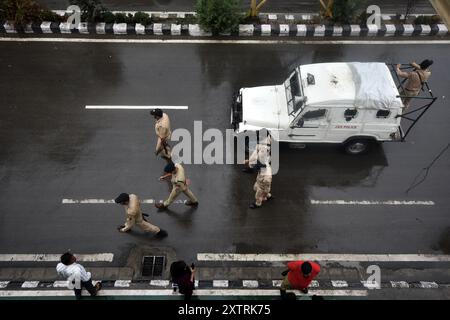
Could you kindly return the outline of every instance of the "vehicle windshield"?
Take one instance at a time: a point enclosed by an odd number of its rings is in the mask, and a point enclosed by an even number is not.
[[[288,108],[289,115],[293,115],[297,113],[303,106],[302,93],[300,81],[300,76],[298,70],[295,70],[286,81],[284,84],[285,85]]]

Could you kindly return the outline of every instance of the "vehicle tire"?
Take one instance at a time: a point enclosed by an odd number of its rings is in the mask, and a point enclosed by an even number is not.
[[[347,154],[352,155],[358,155],[366,153],[370,148],[371,142],[370,140],[362,139],[357,139],[349,141],[344,145],[344,149]]]

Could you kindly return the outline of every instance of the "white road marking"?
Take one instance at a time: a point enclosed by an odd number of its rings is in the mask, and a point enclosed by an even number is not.
[[[68,199],[64,198],[66,199],[62,199],[62,204],[115,204],[114,200],[112,199]],[[141,203],[148,204],[161,203],[165,200],[146,199],[141,199]],[[172,203],[179,204],[183,204],[188,200],[184,200],[178,199],[180,200],[176,200]]]
[[[450,255],[415,254],[315,254],[311,253],[303,254],[247,254],[225,253],[197,253],[197,261],[228,261],[279,262],[302,260],[314,261],[315,260],[324,262],[329,261],[356,262],[450,262]]]
[[[407,282],[403,281],[390,281],[392,288],[409,288],[409,284]]]
[[[170,285],[170,281],[168,280],[151,280],[150,285],[155,286],[164,287],[168,287]]]
[[[274,40],[229,40],[207,39],[124,39],[76,38],[52,38],[48,37],[42,38],[29,38],[1,37],[0,42],[54,42],[89,43],[107,43],[130,44],[159,44],[163,43],[168,44],[246,44],[253,45],[257,44],[264,45],[276,45],[281,44],[292,45],[307,44],[316,45],[320,44],[325,45],[387,45],[391,44],[404,45],[450,45],[450,40],[364,40],[335,40],[331,41],[321,40],[284,40],[280,39]]]
[[[375,281],[361,281],[362,285],[368,289],[381,289],[381,284]]]
[[[39,282],[40,281],[26,281],[22,283],[21,287],[24,288],[36,288],[38,286]]]
[[[279,296],[279,290],[267,289],[221,289],[217,290],[211,289],[202,289],[198,290],[195,290],[194,295],[199,296]],[[0,297],[73,297],[74,295],[72,291],[68,290],[28,290],[30,291],[22,290],[0,290]],[[108,289],[99,291],[98,296],[173,296],[179,294],[174,294],[173,289],[144,290],[131,290]],[[320,296],[340,296],[363,297],[368,296],[367,290],[309,290],[308,294],[304,294],[297,291],[288,291],[304,296],[311,296],[315,295]],[[82,294],[87,295],[88,293],[84,290]]]
[[[420,286],[421,288],[430,289],[437,289],[439,287],[437,283],[436,282],[432,282],[420,281]]]
[[[60,260],[61,254],[0,254],[0,262],[59,262]],[[75,254],[78,261],[89,262],[113,262],[114,253],[99,253],[97,254]]]
[[[158,109],[175,110],[188,110],[188,106],[160,106],[154,105],[156,106],[134,106],[118,105],[112,106],[114,105],[86,105],[85,109],[92,109],[109,110],[107,109],[114,110],[150,110],[160,108]]]
[[[320,286],[319,282],[316,280],[312,280],[309,287],[312,288],[316,288]]]
[[[377,201],[364,200],[358,201],[334,200],[310,200],[311,205],[361,205],[365,206],[372,205],[378,205],[401,206],[432,206],[436,204],[432,201],[411,201],[399,200]]]
[[[213,287],[227,288],[229,284],[228,280],[213,280]]]
[[[0,289],[6,288],[8,286],[9,282],[10,281],[0,281]]]
[[[243,280],[242,283],[243,287],[246,288],[258,288],[259,284],[258,281],[254,280]]]
[[[337,288],[341,288],[348,287],[348,283],[346,281],[340,280],[331,280],[332,286]]]
[[[116,280],[114,284],[114,287],[129,287],[131,283],[131,280]]]

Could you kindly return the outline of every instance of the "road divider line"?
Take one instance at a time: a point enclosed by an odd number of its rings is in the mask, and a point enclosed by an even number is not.
[[[416,201],[396,200],[380,201],[362,200],[358,201],[338,200],[310,200],[311,205],[361,205],[365,206],[374,205],[402,206],[432,206],[436,204],[432,201]]]
[[[120,105],[86,105],[85,109],[92,110],[92,109],[107,110],[150,110],[160,108],[158,109],[175,110],[188,110],[188,106],[156,106],[158,105],[152,106],[142,106]]]
[[[60,260],[61,254],[0,254],[0,262],[59,262]],[[114,253],[98,253],[96,254],[76,254],[77,260],[85,262],[112,262],[114,257]]]
[[[0,37],[0,42],[56,42],[79,43],[106,43],[129,44],[226,44],[259,45],[277,45],[281,44],[292,45],[297,45],[301,44],[308,45],[386,45],[392,44],[397,45],[450,45],[450,40],[331,40],[272,40],[229,40],[207,39],[124,39],[88,38],[56,38],[52,37],[34,38],[4,37]]]
[[[193,293],[197,296],[273,296],[278,297],[280,294],[279,290],[269,289],[198,289]],[[179,293],[174,293],[172,289],[163,289],[147,290],[143,289],[139,290],[127,289],[104,289],[98,292],[98,296],[179,296]],[[74,295],[73,291],[69,290],[2,290],[0,293],[0,297],[6,298],[9,297],[65,297],[73,297]],[[330,296],[353,297],[364,297],[368,296],[368,290],[309,290],[308,294],[304,294],[297,291],[293,291],[289,290],[288,292],[294,292],[300,296]],[[88,295],[87,291],[83,290],[83,295]]]
[[[197,253],[197,261],[224,261],[247,262],[283,262],[301,260],[315,260],[323,262],[329,261],[336,262],[450,262],[450,255],[415,254],[314,254],[310,253],[302,254],[248,254],[226,253]]]

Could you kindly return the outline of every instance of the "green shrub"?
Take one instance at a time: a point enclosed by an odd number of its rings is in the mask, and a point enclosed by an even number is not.
[[[59,22],[63,22],[67,20],[67,17],[65,16],[61,16],[58,14],[50,10],[46,9],[45,9],[41,11],[40,16],[40,17],[42,21]]]
[[[76,5],[80,7],[81,11],[81,20],[84,22],[93,22],[100,21],[103,13],[104,12],[108,10],[102,5],[100,0],[70,0],[70,4]]]
[[[35,22],[38,23],[42,22],[41,16],[42,8],[40,5],[33,0],[1,0],[1,5],[3,13],[3,19],[6,20],[11,21],[17,29],[23,29],[27,24]]]
[[[423,16],[419,16],[415,19],[414,23],[418,25],[418,24],[429,25],[437,24],[441,23],[442,20],[441,19],[438,15],[429,16],[425,16],[421,15]]]
[[[110,24],[111,24],[115,22],[115,14],[110,11],[106,11],[102,13],[101,18],[102,22],[104,22]]]
[[[126,23],[127,21],[127,15],[124,13],[116,13],[115,16],[115,23]]]
[[[230,32],[237,31],[242,14],[241,13],[240,0],[197,0],[196,9],[198,22],[203,29],[208,32],[211,32],[215,35],[224,32]]]
[[[149,14],[142,12],[136,12],[133,18],[133,23],[145,25],[149,25],[151,23],[151,19],[149,15]]]
[[[334,2],[332,9],[332,19],[331,17],[332,22],[342,24],[350,24],[356,18],[357,14],[357,10],[361,5],[365,3],[365,0],[340,0]]]

